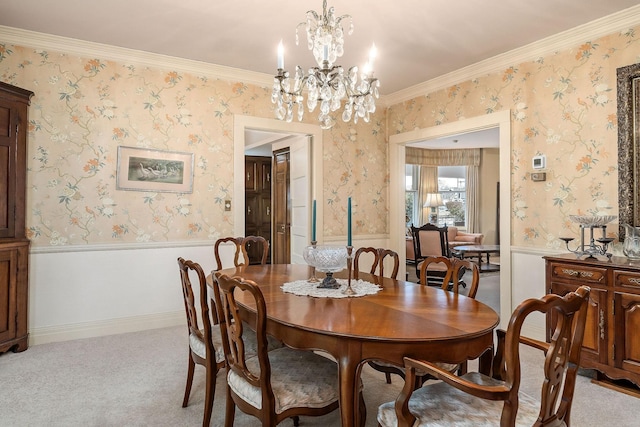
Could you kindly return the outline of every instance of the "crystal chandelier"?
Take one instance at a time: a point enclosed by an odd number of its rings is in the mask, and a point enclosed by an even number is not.
[[[379,97],[379,80],[373,77],[372,63],[376,53],[375,44],[371,50],[369,60],[359,76],[358,66],[353,66],[345,73],[342,66],[333,64],[344,52],[344,35],[342,20],[349,18],[349,36],[354,31],[351,15],[336,17],[333,6],[327,12],[327,1],[323,0],[323,11],[321,16],[314,11],[308,11],[306,21],[299,24],[296,28],[296,45],[299,45],[298,30],[302,25],[306,28],[308,48],[312,51],[318,65],[310,68],[306,75],[300,66],[296,66],[293,78],[284,68],[284,51],[281,41],[278,47],[278,70],[273,82],[272,103],[276,104],[275,113],[278,119],[291,122],[296,107],[298,121],[302,120],[305,111],[303,91],[307,91],[306,108],[312,113],[320,103],[318,119],[322,129],[330,129],[336,122],[330,114],[340,109],[343,105],[342,120],[348,123],[352,118],[355,124],[360,118],[369,123],[370,114],[375,111],[375,99]]]

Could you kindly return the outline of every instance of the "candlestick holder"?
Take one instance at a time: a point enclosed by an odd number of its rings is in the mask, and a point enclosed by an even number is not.
[[[610,261],[612,254],[607,252],[609,244],[615,239],[606,237],[606,224],[617,217],[615,216],[588,216],[570,215],[571,220],[580,224],[580,244],[577,248],[573,250],[569,247],[569,243],[575,239],[571,237],[559,237],[565,243],[567,250],[575,254],[579,257],[584,255],[588,255],[585,259],[596,259],[595,255],[601,255],[606,256]],[[602,229],[602,238],[594,238],[594,229]],[[589,230],[588,243],[585,242],[585,233],[587,229]]]
[[[351,246],[347,246],[347,262],[348,278],[347,285],[346,289],[342,291],[343,294],[351,296],[356,295],[356,293],[351,286],[352,274],[352,253],[353,247]]]
[[[315,265],[312,265],[312,272],[311,276],[307,281],[310,283],[317,283],[320,281],[316,276],[316,269]],[[315,250],[317,242],[316,240],[312,240],[311,243],[311,245]]]

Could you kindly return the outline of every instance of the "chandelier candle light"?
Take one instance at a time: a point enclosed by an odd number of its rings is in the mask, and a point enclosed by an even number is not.
[[[327,1],[324,0],[322,16],[312,10],[307,12],[307,19],[296,27],[296,45],[299,45],[298,30],[300,26],[305,26],[307,35],[308,47],[312,52],[318,65],[310,68],[306,75],[300,66],[296,66],[293,78],[284,68],[284,48],[281,41],[278,47],[277,65],[278,69],[274,81],[272,96],[272,103],[276,104],[275,112],[277,119],[292,122],[294,107],[297,107],[297,120],[302,121],[304,113],[303,90],[307,91],[307,109],[312,113],[320,102],[318,119],[322,129],[330,129],[335,123],[335,119],[329,114],[340,109],[344,101],[342,116],[343,122],[349,122],[352,118],[355,124],[360,118],[369,123],[370,113],[375,112],[375,99],[379,97],[379,80],[373,76],[373,61],[377,52],[374,44],[371,49],[368,63],[364,66],[361,75],[357,66],[352,66],[346,73],[341,65],[335,65],[335,61],[344,54],[344,32],[341,21],[348,18],[350,22],[349,35],[353,33],[353,24],[351,15],[336,16],[332,6],[327,12]]]

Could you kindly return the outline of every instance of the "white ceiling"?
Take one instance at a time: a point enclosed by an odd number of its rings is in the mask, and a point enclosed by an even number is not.
[[[285,68],[292,70],[295,65],[310,67],[314,61],[306,46],[306,36],[300,33],[301,45],[295,47],[295,27],[303,21],[307,10],[322,11],[322,0],[115,0],[101,1],[55,0],[1,0],[0,5],[0,25],[233,67],[273,75],[276,68],[276,46],[281,39],[286,49]],[[501,0],[495,3],[484,0],[402,0],[398,1],[344,0],[328,0],[328,7],[334,6],[337,14],[352,14],[355,29],[351,36],[346,36],[345,55],[337,63],[346,67],[365,64],[372,41],[377,45],[378,57],[374,65],[375,74],[381,81],[381,94],[390,94],[423,82],[636,5],[639,0]]]

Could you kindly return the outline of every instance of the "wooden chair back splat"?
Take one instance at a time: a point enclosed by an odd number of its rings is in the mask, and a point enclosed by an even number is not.
[[[250,259],[249,251],[254,245],[258,245],[260,253],[259,264],[265,265],[268,257],[269,249],[269,244],[267,240],[260,236],[247,236],[245,237],[226,237],[218,239],[215,243],[214,248],[214,254],[217,266],[215,271],[218,271],[224,268],[221,253],[220,247],[228,243],[235,245],[234,250],[234,256],[233,265],[236,267],[248,264]]]
[[[360,262],[360,257],[365,253],[371,253],[374,257],[370,271],[370,274],[374,274],[384,277],[384,262],[386,257],[389,257],[393,259],[393,268],[392,273],[388,277],[396,280],[399,269],[399,257],[396,252],[385,248],[363,247],[356,250],[354,258],[354,278],[358,279],[359,266]]]

